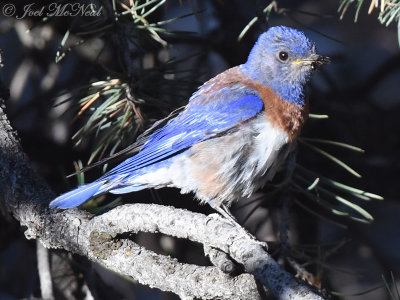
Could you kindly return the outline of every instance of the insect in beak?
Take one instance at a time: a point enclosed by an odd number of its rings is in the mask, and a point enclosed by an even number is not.
[[[312,69],[315,70],[319,69],[319,68],[325,64],[331,63],[330,62],[330,58],[328,57],[317,55],[319,56],[315,59],[313,61],[311,64]]]

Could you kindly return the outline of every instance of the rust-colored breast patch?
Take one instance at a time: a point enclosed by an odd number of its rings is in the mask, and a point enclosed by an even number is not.
[[[296,137],[300,132],[308,116],[308,100],[303,106],[299,106],[294,103],[289,102],[284,100],[273,92],[269,87],[265,86],[258,82],[256,84],[256,89],[264,103],[264,107],[267,120],[273,125],[283,129],[287,133],[290,140]]]
[[[291,140],[298,135],[308,116],[308,100],[302,107],[295,104],[284,100],[269,87],[264,85],[258,81],[254,80],[248,76],[239,71],[238,67],[234,67],[218,75],[205,83],[195,95],[193,100],[200,104],[204,105],[213,101],[220,96],[218,92],[225,88],[237,88],[241,87],[255,90],[258,94],[264,103],[265,112],[267,120],[274,126],[281,128],[286,132]]]

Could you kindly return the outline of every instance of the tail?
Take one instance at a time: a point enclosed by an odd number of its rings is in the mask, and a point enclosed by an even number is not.
[[[61,195],[49,203],[49,207],[52,208],[58,207],[59,208],[72,208],[77,206],[83,203],[96,194],[103,185],[105,181],[96,181],[91,183],[83,185],[71,191]]]

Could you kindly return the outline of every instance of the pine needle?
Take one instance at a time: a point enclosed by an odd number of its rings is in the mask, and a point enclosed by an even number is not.
[[[328,119],[329,117],[328,115],[324,114],[315,114],[309,113],[309,118],[318,119]]]
[[[337,201],[345,205],[351,209],[355,211],[363,217],[365,219],[361,219],[353,216],[347,213],[349,218],[354,219],[358,220],[357,221],[361,220],[366,223],[370,223],[373,221],[373,217],[365,210],[356,204],[322,187],[318,187],[318,191],[324,194],[328,197]],[[307,184],[307,180],[304,179],[304,178],[297,175],[296,178],[302,182]],[[331,209],[333,208],[336,212],[334,212],[336,215],[338,210],[335,206],[328,204]],[[314,197],[316,197],[321,201],[322,198],[314,195]],[[322,200],[324,204],[325,205],[327,205],[327,201]]]
[[[341,147],[358,152],[364,153],[365,151],[362,149],[358,147],[345,143],[330,140],[314,138],[309,138],[301,137],[300,139],[304,141],[320,143],[332,145]]]
[[[377,200],[381,200],[385,199],[382,196],[375,194],[356,188],[350,186],[334,180],[320,175],[315,172],[309,170],[302,166],[298,164],[296,164],[296,169],[304,173],[312,178],[318,177],[319,178],[321,183],[326,184],[328,185],[344,192],[352,194],[352,195],[364,200],[369,200],[373,199]]]
[[[350,173],[356,177],[361,178],[362,176],[357,172],[345,163],[339,159],[325,151],[319,148],[308,143],[303,140],[300,139],[299,142],[305,145],[311,149],[334,162]]]

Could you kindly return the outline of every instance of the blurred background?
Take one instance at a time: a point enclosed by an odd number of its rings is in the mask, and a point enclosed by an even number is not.
[[[6,103],[7,113],[14,129],[18,131],[24,149],[38,172],[58,194],[98,177],[110,166],[104,165],[70,178],[65,177],[78,169],[105,158],[130,145],[141,132],[176,108],[184,105],[200,84],[230,67],[244,63],[258,35],[271,26],[284,25],[302,30],[316,44],[318,52],[331,58],[331,63],[314,75],[309,89],[310,111],[313,115],[306,124],[296,153],[297,161],[293,174],[284,169],[275,180],[256,195],[237,204],[232,210],[244,226],[271,245],[271,253],[290,272],[325,290],[334,299],[392,299],[390,292],[398,299],[394,287],[400,275],[400,208],[398,187],[400,176],[400,61],[398,25],[400,1],[329,1],[149,0],[78,2],[85,15],[64,1],[40,3],[17,1],[0,4],[0,42],[4,66],[0,70],[1,81],[10,89],[10,96]],[[83,258],[60,251],[53,251],[51,257],[56,299],[178,299],[175,295],[148,288],[109,272]],[[36,261],[36,242],[26,240],[18,224],[3,217],[0,222],[0,299],[40,298]],[[171,205],[205,213],[213,212],[209,207],[199,205],[191,195],[180,195],[177,189],[154,190],[121,196],[100,196],[82,207],[96,213],[120,204],[138,202]],[[134,238],[137,242],[157,252],[177,257],[180,261],[202,265],[210,265],[200,245],[159,235],[140,234]]]

